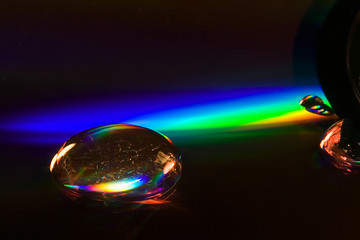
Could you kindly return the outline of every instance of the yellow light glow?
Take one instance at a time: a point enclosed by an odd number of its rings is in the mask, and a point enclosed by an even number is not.
[[[58,157],[58,153],[57,155],[56,153],[52,160],[50,166],[50,171],[52,171],[56,161],[57,161]]]
[[[175,166],[175,161],[170,161],[172,162],[168,162],[165,166],[163,170],[163,174],[166,175],[169,171],[170,173],[171,169]]]
[[[255,121],[250,123],[244,124],[240,127],[254,128],[258,129],[263,128],[267,128],[270,126],[274,127],[279,126],[284,126],[289,125],[306,122],[312,120],[321,120],[338,119],[337,115],[329,116],[324,116],[311,113],[301,110],[297,111],[296,111],[283,114],[280,116],[278,116],[270,118],[264,118],[263,120]]]
[[[138,187],[140,184],[141,186],[141,180],[140,178],[135,180],[127,182],[128,181],[102,183],[95,185],[92,186],[92,189],[99,192],[120,192],[129,190]]]

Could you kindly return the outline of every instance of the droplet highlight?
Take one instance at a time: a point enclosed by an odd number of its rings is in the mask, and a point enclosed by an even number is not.
[[[89,129],[74,136],[67,140],[50,162],[50,171],[55,180],[61,188],[70,199],[101,203],[105,205],[115,205],[127,202],[134,202],[163,199],[174,190],[174,186],[180,178],[182,166],[180,154],[174,144],[165,136],[149,129],[137,126],[124,124],[115,124]]]
[[[347,174],[353,172],[360,172],[360,123],[356,121],[352,121],[348,119],[344,119],[337,122],[330,127],[325,133],[320,143],[320,147],[323,151],[325,158],[323,159],[327,160],[334,166],[338,169]]]
[[[302,106],[309,112],[320,115],[329,116],[334,115],[334,113],[332,109],[327,105],[323,103],[323,100],[319,97],[315,95],[308,95],[301,99],[299,103]]]

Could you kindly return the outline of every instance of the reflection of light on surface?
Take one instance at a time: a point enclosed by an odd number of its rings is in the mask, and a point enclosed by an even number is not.
[[[321,107],[321,105],[314,105],[316,106],[312,106],[311,109],[315,109],[314,110],[322,108]]]
[[[171,170],[175,165],[175,161],[170,161],[172,162],[168,162],[165,166],[163,170],[163,174],[165,175],[171,171]]]
[[[157,199],[146,199],[148,200],[140,201],[135,201],[135,203],[143,204],[148,205],[156,205],[169,203],[172,201]]]
[[[104,183],[93,186],[96,191],[107,192],[120,192],[130,190],[138,187],[143,184],[143,180],[140,178],[137,179],[132,181],[117,181],[108,183]]]
[[[52,171],[55,164],[58,160],[62,157],[76,145],[76,143],[72,143],[65,147],[58,153],[54,156],[51,162],[50,167],[50,171]]]
[[[331,126],[327,131],[324,136],[322,142],[321,140],[320,146],[330,158],[330,162],[338,169],[342,171],[346,174],[354,170],[358,171],[358,167],[359,167],[356,156],[352,151],[354,146],[351,145],[351,141],[349,141],[352,137],[346,135],[342,137],[342,131],[344,120],[340,120]],[[352,124],[350,121],[345,124]],[[347,134],[353,134],[351,133],[344,133]]]
[[[327,120],[331,119],[329,116],[325,116],[312,114],[307,112],[303,110],[303,111],[299,110],[301,111],[296,111],[285,113],[281,116],[275,117],[270,118],[252,122],[247,124],[242,125],[248,129],[260,129],[272,127],[277,127],[291,125],[313,120]],[[338,118],[334,114],[334,119]]]
[[[320,99],[315,95],[309,95],[304,97],[300,100],[299,104],[302,105],[305,103],[306,103],[310,100],[315,99]]]
[[[55,164],[55,162],[57,162],[58,157],[58,153],[57,155],[56,153],[52,160],[50,166],[50,171],[52,171]]]
[[[222,131],[222,129],[238,131],[246,131],[255,128],[267,128],[275,126],[289,125],[314,119],[321,119],[322,117],[306,112],[298,104],[298,100],[311,93],[326,99],[320,87],[309,86],[307,87],[292,87],[242,88],[226,90],[215,90],[204,92],[173,94],[157,99],[139,97],[130,103],[124,103],[123,99],[115,98],[94,102],[90,99],[85,103],[71,103],[61,106],[51,106],[35,111],[31,111],[3,117],[0,123],[0,130],[7,132],[9,141],[48,143],[58,143],[63,142],[69,137],[83,130],[103,125],[121,123],[138,125],[166,133],[171,139],[187,130],[187,136],[197,136],[197,131]],[[87,108],[87,104],[92,107]]]
[[[69,146],[63,147],[65,148],[61,150],[58,156],[58,160],[59,159],[62,157],[76,145],[76,143],[72,143],[72,144],[67,145]]]
[[[324,149],[322,148],[324,148],[324,144],[328,142],[329,138],[334,134],[335,130],[331,130],[333,131],[328,132],[324,138],[320,143],[320,148]]]
[[[142,178],[138,178],[136,179],[132,179],[122,180],[104,183],[86,186],[70,185],[65,185],[63,186],[76,189],[87,190],[97,192],[122,192],[134,189],[144,184],[144,179]]]
[[[119,125],[108,126],[104,126],[100,128],[94,129],[92,135],[91,133],[91,138],[94,139],[99,138],[103,136],[108,134],[111,131],[116,131],[121,130],[119,131],[126,129],[144,129],[138,126],[129,125],[121,124],[117,124]],[[165,137],[164,134],[163,136]]]

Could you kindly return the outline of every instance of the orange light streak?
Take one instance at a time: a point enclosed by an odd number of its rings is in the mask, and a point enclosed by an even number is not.
[[[163,170],[163,174],[165,175],[171,171],[175,165],[175,161],[170,161],[172,162],[168,162],[165,166]]]
[[[58,161],[60,159],[76,145],[76,143],[72,143],[65,147],[56,154],[53,158],[50,165],[50,172],[52,172],[54,166]]]

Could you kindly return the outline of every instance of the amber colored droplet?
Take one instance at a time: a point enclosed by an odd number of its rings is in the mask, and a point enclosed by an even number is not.
[[[86,200],[99,202],[105,204],[120,204],[126,202],[162,199],[172,190],[180,177],[182,167],[180,154],[174,144],[164,135],[146,128],[132,125],[117,124],[93,128],[77,134],[66,141],[52,160],[50,166],[50,171],[52,175],[68,196],[76,200]]]
[[[354,121],[348,119],[344,119],[337,122],[330,127],[325,133],[320,144],[321,148],[325,154],[326,159],[334,166],[345,173],[356,172],[360,172],[360,122]]]

